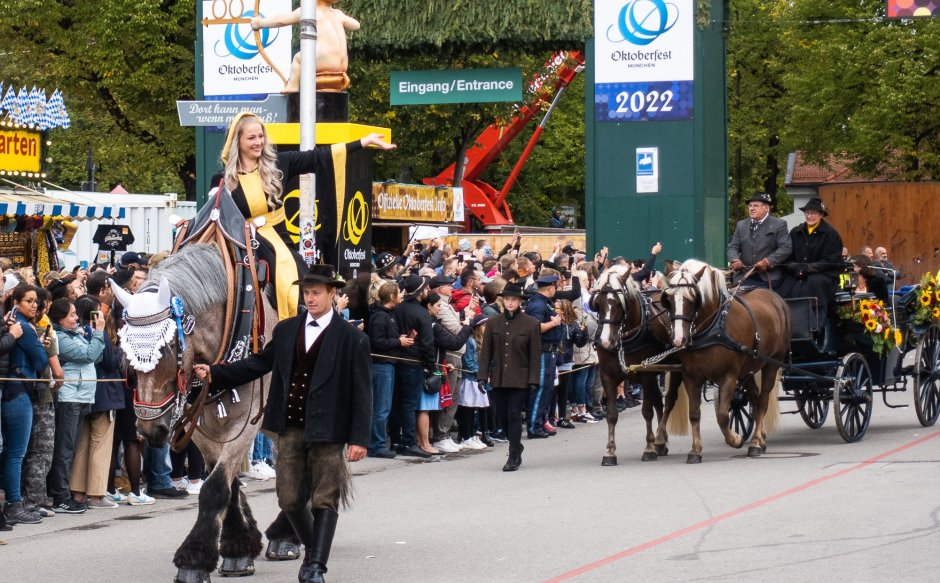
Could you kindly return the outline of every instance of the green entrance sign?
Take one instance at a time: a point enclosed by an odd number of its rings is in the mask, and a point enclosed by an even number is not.
[[[393,71],[390,75],[390,102],[391,106],[459,103],[481,103],[522,101],[522,68],[501,68],[497,69],[426,70],[420,71]]]

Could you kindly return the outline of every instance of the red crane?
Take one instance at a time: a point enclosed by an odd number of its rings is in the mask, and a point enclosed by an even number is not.
[[[585,68],[584,55],[579,51],[558,51],[545,65],[545,70],[534,77],[528,88],[528,94],[533,96],[530,102],[519,107],[508,124],[494,123],[484,129],[465,153],[465,164],[462,182],[464,203],[469,212],[478,219],[485,229],[498,229],[503,226],[514,224],[509,206],[506,202],[506,195],[513,185],[544,130],[548,120],[560,98],[575,76]],[[506,181],[499,190],[479,178],[487,168],[505,149],[537,113],[544,110],[544,115]],[[455,164],[452,164],[436,176],[424,179],[425,185],[448,186],[453,184]],[[469,216],[466,227],[470,228]],[[554,82],[547,87],[549,81]]]

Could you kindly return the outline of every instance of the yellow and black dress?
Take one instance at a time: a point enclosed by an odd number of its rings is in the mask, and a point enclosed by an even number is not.
[[[275,285],[274,301],[280,320],[296,315],[300,301],[299,288],[292,284],[307,270],[298,249],[297,237],[298,231],[296,209],[292,209],[291,216],[287,218],[283,202],[272,210],[268,205],[268,199],[263,190],[263,184],[259,171],[255,171],[239,175],[239,184],[231,193],[232,199],[246,219],[254,219],[260,216],[265,217],[265,224],[258,231],[259,238],[258,259],[268,263],[270,281]],[[282,191],[288,193],[297,188],[300,175],[313,172],[317,177],[317,192],[331,192],[334,179],[334,158],[330,146],[319,146],[313,150],[301,152],[283,152],[278,154],[277,165],[282,172]],[[361,142],[356,141],[345,144],[347,153],[361,149]],[[218,186],[224,176],[220,173],[212,177],[211,186]],[[319,217],[319,223],[325,217]]]

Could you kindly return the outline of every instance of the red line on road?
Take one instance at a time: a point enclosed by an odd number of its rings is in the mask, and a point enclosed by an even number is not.
[[[707,527],[768,504],[864,468],[903,451],[940,436],[940,430],[889,451],[875,456],[848,468],[839,471],[810,481],[737,508],[655,539],[643,543],[610,556],[577,568],[547,580],[542,583],[558,583],[569,580],[586,573],[670,541],[677,539]]]

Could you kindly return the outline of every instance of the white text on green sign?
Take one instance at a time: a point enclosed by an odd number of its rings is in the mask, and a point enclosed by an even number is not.
[[[479,69],[404,71],[392,72],[390,82],[390,105],[399,105],[500,102],[522,101],[522,72],[520,68],[502,68],[500,69]]]

